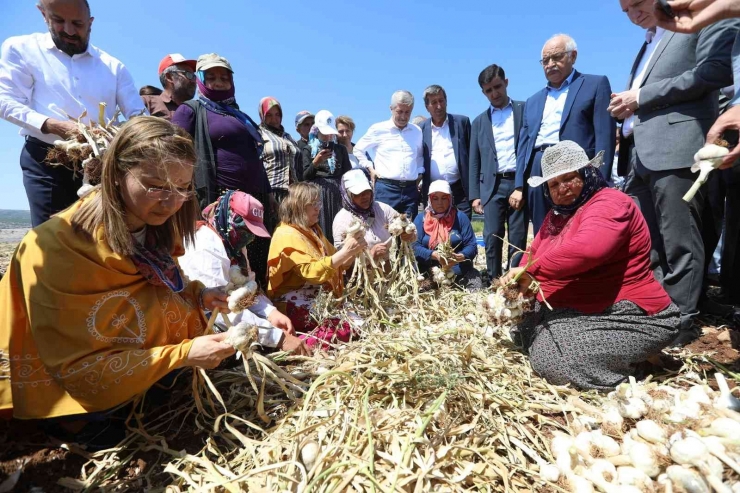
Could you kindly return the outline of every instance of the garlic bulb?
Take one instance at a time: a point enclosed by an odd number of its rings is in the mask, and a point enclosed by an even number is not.
[[[645,443],[633,441],[628,453],[629,456],[635,468],[639,469],[651,478],[657,477],[660,472],[660,469],[653,449]]]
[[[643,400],[635,397],[631,397],[618,402],[618,408],[620,413],[624,418],[639,419],[647,413],[647,406]]]
[[[317,441],[310,440],[305,443],[301,449],[300,454],[301,461],[304,465],[307,471],[311,471],[314,466],[320,450],[320,447]]]
[[[388,229],[389,233],[393,236],[399,236],[405,233],[409,225],[413,226],[413,223],[408,220],[406,214],[400,214],[393,219],[389,224]],[[415,232],[415,226],[413,230]]]
[[[691,171],[695,173],[699,171],[699,175],[690,189],[684,196],[683,200],[687,202],[691,201],[699,189],[707,180],[710,172],[722,165],[722,158],[730,152],[727,148],[713,144],[709,144],[700,149],[694,156],[695,163],[691,166]]]
[[[729,387],[723,374],[716,372],[715,376],[720,392],[720,394],[715,401],[716,407],[726,408],[740,413],[740,399],[733,396]]]
[[[640,437],[649,442],[654,443],[665,443],[667,439],[666,431],[654,421],[650,420],[643,420],[636,423],[636,430]]]
[[[621,485],[627,485],[634,486],[645,492],[654,492],[653,480],[642,471],[634,467],[628,466],[621,466],[617,468],[617,483]]]
[[[244,275],[240,266],[238,265],[232,265],[229,270],[229,279],[231,283],[238,287],[245,284],[249,281],[248,277]]]
[[[228,304],[229,310],[233,313],[239,313],[252,306],[256,302],[257,286],[252,280],[252,282],[248,282],[246,286],[234,290],[228,297]]]
[[[364,236],[365,232],[365,228],[362,222],[357,217],[353,217],[345,231],[345,237],[351,237],[360,238]]]
[[[227,332],[227,336],[224,342],[230,345],[235,349],[245,354],[249,352],[249,349],[252,343],[258,341],[258,328],[246,322],[241,322],[229,328]]]

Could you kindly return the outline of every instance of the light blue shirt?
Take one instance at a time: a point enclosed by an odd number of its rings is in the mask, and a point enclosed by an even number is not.
[[[735,106],[740,104],[740,32],[738,32],[733,46],[732,55],[732,63],[734,86],[734,95],[730,103],[730,106]]]
[[[515,172],[516,168],[515,137],[514,133],[515,131],[513,107],[510,98],[508,103],[504,108],[500,109],[491,106],[490,113],[498,163],[497,173]]]
[[[540,128],[536,139],[535,148],[547,144],[556,144],[560,141],[559,136],[563,111],[571,83],[575,73],[575,69],[573,69],[570,75],[563,82],[559,88],[554,88],[548,82],[547,89],[547,95]]]

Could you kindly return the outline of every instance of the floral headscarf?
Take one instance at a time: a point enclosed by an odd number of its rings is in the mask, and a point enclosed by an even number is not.
[[[232,265],[238,265],[242,267],[248,267],[248,262],[242,250],[254,240],[255,235],[249,228],[243,216],[248,215],[248,211],[242,210],[241,204],[245,201],[240,200],[242,195],[248,195],[242,192],[229,190],[215,202],[207,206],[203,211],[202,215],[209,227],[219,234],[221,238]]]
[[[264,122],[264,117],[272,107],[277,106],[279,109],[282,117],[282,109],[281,105],[278,100],[270,96],[268,96],[261,99],[260,101],[258,110],[261,122]]]
[[[543,185],[545,198],[550,205],[555,214],[567,216],[572,214],[598,191],[608,186],[603,176],[598,168],[588,165],[578,171],[584,184],[581,193],[571,205],[558,205],[554,204],[549,192],[549,188],[546,183]]]

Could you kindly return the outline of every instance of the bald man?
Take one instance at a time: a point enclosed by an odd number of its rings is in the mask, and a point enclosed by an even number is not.
[[[558,34],[549,39],[542,48],[540,63],[547,81],[546,87],[537,92],[526,101],[521,129],[517,146],[517,168],[515,182],[515,191],[511,196],[510,203],[516,210],[526,207],[536,235],[550,208],[541,189],[526,187],[528,176],[541,176],[541,159],[545,149],[563,140],[570,140],[579,144],[587,153],[589,158],[594,158],[599,152],[604,151],[602,173],[606,179],[610,179],[612,162],[616,144],[615,138],[616,122],[607,111],[611,94],[610,82],[606,76],[582,74],[574,68],[579,53],[575,40],[568,35]]]
[[[64,167],[53,167],[44,163],[45,156],[55,140],[68,137],[77,128],[68,117],[79,118],[86,113],[83,122],[97,122],[100,102],[106,103],[105,118],[112,119],[117,107],[127,119],[146,111],[131,75],[121,62],[89,43],[93,19],[87,0],[42,0],[37,6],[48,28],[48,32],[7,38],[0,49],[0,117],[20,127],[20,134],[26,139],[20,159],[24,182],[34,227],[44,222],[52,215],[68,207],[77,199],[77,191],[81,185],[81,176]]]

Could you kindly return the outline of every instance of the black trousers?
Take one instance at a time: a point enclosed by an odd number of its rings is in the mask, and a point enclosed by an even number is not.
[[[740,250],[739,246],[740,240],[740,165],[736,165],[733,169],[722,171],[726,180],[725,226],[720,275],[720,283],[722,287],[722,292],[727,301],[740,307]]]
[[[629,152],[630,170],[625,183],[625,192],[635,200],[645,219],[651,234],[651,266],[656,277],[681,311],[681,329],[690,329],[693,317],[698,314],[698,303],[702,289],[704,273],[704,245],[702,237],[702,218],[707,192],[706,185],[702,187],[690,203],[684,202],[682,198],[694,182],[696,175],[687,168],[659,171],[650,170],[644,167],[633,146],[619,152]]]
[[[526,201],[525,205],[532,223],[534,235],[536,236],[545,218],[551,207],[545,198],[543,188],[546,184],[536,187],[525,186],[526,192]],[[534,155],[532,165],[530,168],[530,173],[524,178],[527,179],[531,176],[542,176],[541,160],[545,150],[537,150]]]
[[[527,225],[526,208],[518,211],[508,204],[509,197],[515,188],[515,179],[499,176],[493,197],[484,206],[484,236],[486,255],[486,265],[490,282],[502,275],[502,263],[503,239],[508,225],[508,240],[509,244],[508,257],[508,267],[517,266],[520,256],[517,252],[526,248],[527,234]]]
[[[46,221],[53,215],[67,208],[78,200],[77,191],[82,185],[82,176],[63,166],[54,166],[44,163],[47,152],[52,146],[34,138],[28,136],[21,153],[20,163],[23,174],[23,181],[31,213],[32,226],[36,227]]]

